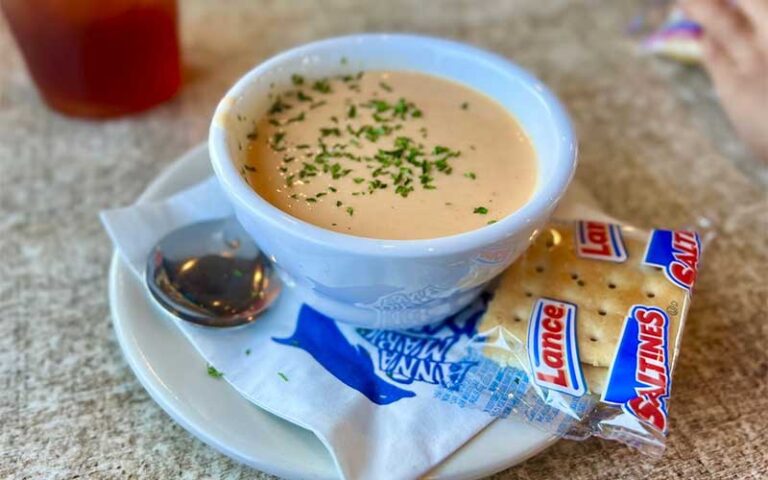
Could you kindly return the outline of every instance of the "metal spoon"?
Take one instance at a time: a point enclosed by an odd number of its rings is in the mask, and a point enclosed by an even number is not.
[[[234,217],[203,222],[180,228],[167,235],[157,243],[150,253],[147,265],[146,282],[151,293],[161,306],[179,318],[196,324],[213,327],[235,327],[255,321],[258,315],[270,306],[280,292],[280,283],[270,262],[260,251]]]

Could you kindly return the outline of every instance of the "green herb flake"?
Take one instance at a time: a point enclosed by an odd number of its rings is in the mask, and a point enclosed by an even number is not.
[[[362,177],[357,177],[353,179],[354,183],[359,184],[364,182],[366,180]]]
[[[241,270],[237,269],[236,269],[234,270],[233,271],[233,275],[236,277],[240,278],[243,276],[243,272]]]
[[[209,364],[207,366],[207,373],[211,378],[218,379],[222,378],[224,375],[224,373],[219,371],[213,366]]]
[[[469,103],[467,102],[463,102],[461,105],[461,109],[464,110],[468,110],[469,106]]]
[[[340,60],[340,64],[342,65],[346,65],[348,62],[348,61],[347,57],[343,56],[342,56]]]
[[[304,84],[304,77],[298,74],[294,74],[291,76],[291,80],[293,84],[294,85],[298,86]]]
[[[268,112],[271,115],[281,113],[290,109],[292,106],[282,101],[281,97],[278,96],[270,108]]]
[[[476,178],[476,174],[473,172],[466,172],[464,175],[464,176],[473,180],[477,179]]]
[[[341,136],[341,132],[339,128],[335,127],[331,127],[333,128],[321,128],[320,131],[322,137],[334,136],[339,137]]]
[[[384,90],[388,92],[392,92],[392,87],[386,83],[382,81],[383,82],[379,82],[379,86]]]
[[[331,93],[332,89],[330,83],[327,79],[322,79],[314,82],[312,86],[312,89],[321,93],[326,94]]]
[[[270,141],[271,147],[276,151],[284,150],[284,148],[280,148],[280,146],[285,137],[285,132],[277,132],[271,137]]]
[[[497,222],[497,220],[491,220],[486,223],[489,225],[493,224]]]
[[[354,212],[354,208],[352,207],[348,207],[346,208],[346,212],[349,216],[353,216]]]
[[[339,200],[337,200],[336,203],[336,207],[338,207],[342,206],[343,202]]]
[[[310,96],[305,94],[303,91],[299,90],[297,93],[297,99],[302,102],[310,102],[314,99]]]
[[[249,356],[251,353],[251,349],[249,348],[245,350],[245,355]]]
[[[277,372],[278,375],[283,381],[288,382],[289,380],[287,376],[282,372]]]
[[[486,207],[480,206],[481,207],[476,207],[473,211],[473,213],[477,214],[481,214],[484,215],[488,213],[488,209]]]
[[[304,121],[305,117],[305,113],[303,112],[302,112],[300,114],[294,117],[290,118],[286,121],[286,124],[288,124],[296,122]]]
[[[347,115],[348,118],[355,118],[357,114],[357,109],[355,105],[351,105],[348,110]]]

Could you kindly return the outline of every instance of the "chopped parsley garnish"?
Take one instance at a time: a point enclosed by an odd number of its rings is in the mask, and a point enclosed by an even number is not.
[[[251,353],[251,349],[249,348],[245,350],[245,355],[250,355]]]
[[[341,137],[341,132],[339,128],[334,127],[332,128],[321,128],[320,130],[322,138],[323,137],[331,136],[332,135],[337,137]]]
[[[461,109],[464,110],[468,110],[469,106],[469,103],[467,102],[463,102],[461,105]]]
[[[219,379],[223,377],[224,373],[219,371],[213,366],[209,364],[207,366],[207,374],[211,377],[215,379]]]
[[[307,79],[297,74],[291,75],[291,81],[296,88],[287,92],[276,92],[267,120],[272,126],[267,143],[274,152],[287,151],[277,169],[288,188],[307,185],[314,176],[321,182],[332,179],[337,180],[349,175],[353,183],[361,186],[358,191],[350,192],[354,196],[383,195],[388,191],[405,198],[417,190],[427,191],[439,189],[441,176],[452,174],[454,167],[460,168],[456,160],[463,153],[447,145],[429,144],[427,127],[417,124],[411,127],[419,132],[414,139],[402,133],[424,114],[409,98],[383,99],[378,97],[379,91],[364,99],[346,98],[342,105],[335,104],[322,113],[330,120],[324,125],[306,133],[315,135],[314,139],[294,146],[286,141],[286,128],[293,139],[289,124],[310,119],[310,124],[317,113],[312,110],[327,104],[326,100],[315,101],[299,87],[303,86],[321,94],[329,94],[343,82],[351,89],[359,88],[358,81],[364,76],[362,72],[355,75],[345,75],[318,79]],[[300,190],[290,194],[290,198],[303,200],[308,203],[320,203],[321,197],[328,196],[331,203],[345,210],[348,215],[354,216],[354,208],[331,196],[338,192],[337,187],[327,186],[321,192],[313,194]],[[290,117],[285,112],[292,109],[297,102],[309,102],[308,107]],[[395,90],[391,84],[381,81],[377,84],[383,91],[391,92]],[[463,169],[462,176],[475,181],[476,173]],[[489,211],[484,207],[476,207],[474,213],[485,214]],[[255,170],[242,166],[241,173]]]
[[[281,97],[279,95],[270,108],[268,112],[271,115],[281,113],[290,109],[291,107],[290,105],[282,101]]]
[[[288,124],[296,122],[304,121],[305,117],[305,113],[303,112],[302,112],[300,114],[294,117],[290,118],[286,121],[286,124]]]
[[[326,94],[332,91],[330,83],[327,79],[321,79],[314,82],[312,86],[312,89],[321,93]]]
[[[288,382],[289,380],[287,376],[282,372],[277,372],[278,375],[283,381]]]
[[[271,146],[273,150],[278,151],[282,142],[285,137],[285,132],[277,132],[271,137],[270,142]]]

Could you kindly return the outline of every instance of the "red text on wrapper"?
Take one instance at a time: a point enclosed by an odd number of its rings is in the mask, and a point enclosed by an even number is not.
[[[627,259],[627,254],[620,227],[617,225],[601,222],[593,221],[579,221],[576,225],[576,251],[579,257],[621,263]]]
[[[570,303],[544,298],[540,298],[535,305],[529,322],[528,335],[528,350],[533,380],[538,386],[555,390],[575,396],[580,396],[587,392],[579,360],[576,339],[576,306]]]
[[[653,230],[650,237],[644,260],[645,264],[655,266],[663,269],[667,278],[673,283],[690,292],[695,281],[701,250],[701,243],[699,235],[692,231]]]
[[[629,413],[663,433],[667,430],[667,414],[666,401],[670,392],[670,378],[668,338],[670,325],[666,312],[656,307],[637,305],[632,308],[625,322],[617,354],[611,369],[607,386],[603,395],[603,401],[621,405]]]

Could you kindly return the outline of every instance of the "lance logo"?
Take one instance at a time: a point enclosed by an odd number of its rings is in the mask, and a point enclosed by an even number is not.
[[[620,227],[618,225],[592,221],[579,221],[576,225],[576,252],[580,257],[585,258],[608,261],[619,263],[626,261],[627,257],[627,252],[624,243]]]
[[[540,298],[534,306],[528,328],[528,353],[534,382],[541,387],[551,389],[575,396],[583,396],[586,392],[586,387],[579,359],[576,332],[576,306],[570,303],[544,298]]]
[[[621,406],[625,411],[662,432],[667,433],[667,412],[666,401],[669,395],[671,382],[670,377],[668,338],[669,330],[669,317],[662,309],[650,306],[636,305],[631,310],[629,315],[625,321],[616,355],[609,374],[608,383],[603,395],[603,401]]]

